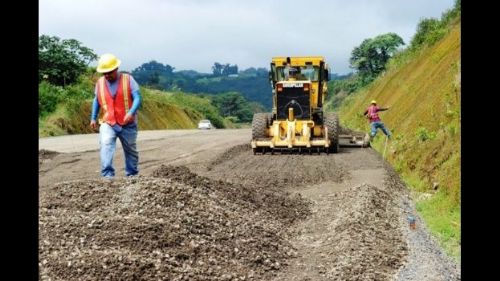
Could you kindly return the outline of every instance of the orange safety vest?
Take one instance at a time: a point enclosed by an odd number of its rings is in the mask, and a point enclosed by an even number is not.
[[[107,123],[112,126],[117,123],[122,126],[126,124],[123,121],[125,116],[128,111],[132,106],[132,98],[130,82],[130,78],[128,74],[121,73],[119,79],[119,83],[115,97],[113,98],[107,85],[104,77],[99,78],[98,83],[97,96],[100,107],[103,108],[103,119],[102,121]]]

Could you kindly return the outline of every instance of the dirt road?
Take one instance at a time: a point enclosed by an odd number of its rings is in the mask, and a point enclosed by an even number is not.
[[[405,187],[394,172],[376,152],[368,148],[341,148],[339,154],[303,155],[253,155],[249,145],[251,133],[249,129],[200,131],[196,130],[141,131],[138,138],[141,176],[130,179],[123,178],[123,154],[119,146],[115,159],[118,178],[110,182],[100,179],[97,134],[39,139],[40,237],[40,271],[42,280],[180,280],[460,280],[460,267],[443,254],[431,237],[418,217]],[[407,215],[417,216],[417,230],[409,229]]]

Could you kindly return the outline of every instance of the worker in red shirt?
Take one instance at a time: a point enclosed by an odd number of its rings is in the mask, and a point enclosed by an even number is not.
[[[391,139],[391,134],[384,124],[381,120],[378,114],[379,111],[384,111],[389,109],[389,107],[385,108],[381,108],[377,106],[377,104],[376,100],[372,100],[370,105],[365,111],[363,115],[365,115],[369,120],[371,127],[370,136],[372,141],[373,139],[377,133],[377,129],[381,129],[388,138]]]

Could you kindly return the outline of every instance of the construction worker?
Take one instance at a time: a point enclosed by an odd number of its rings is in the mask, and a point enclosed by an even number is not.
[[[94,129],[98,128],[96,120],[101,107],[103,110],[103,119],[99,120],[101,175],[106,178],[110,179],[115,176],[115,170],[112,163],[116,146],[116,138],[120,139],[124,151],[125,161],[125,176],[133,176],[138,174],[138,154],[136,143],[138,130],[137,123],[137,111],[141,103],[141,97],[138,84],[130,74],[117,72],[121,62],[118,58],[111,54],[103,54],[98,61],[97,72],[104,74],[97,82],[95,88],[95,97],[93,101],[90,126]]]
[[[385,126],[378,115],[379,110],[380,111],[384,111],[389,109],[389,107],[385,108],[381,108],[377,106],[377,104],[376,100],[372,100],[371,105],[367,108],[363,114],[367,117],[369,121],[371,126],[370,137],[370,142],[374,138],[377,133],[377,130],[380,128],[389,139],[391,139],[391,134],[390,132]]]

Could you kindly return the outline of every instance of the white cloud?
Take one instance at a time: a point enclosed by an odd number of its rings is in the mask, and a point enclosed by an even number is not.
[[[191,69],[209,73],[214,62],[236,64],[242,69],[250,67],[268,67],[271,56],[324,55],[335,73],[348,73],[350,52],[365,39],[389,32],[396,32],[407,44],[415,32],[419,19],[430,17],[440,17],[443,12],[453,6],[454,0],[423,0],[419,1],[399,0],[355,0],[351,1],[327,0],[314,0],[310,1],[284,0],[267,1],[263,0],[245,1],[219,0],[208,1],[196,0],[145,0],[141,1],[123,0],[91,0],[85,1],[39,0],[39,33],[67,39],[76,39],[99,54],[110,52],[121,58],[123,70],[131,70],[152,59],[172,66],[179,70]]]

